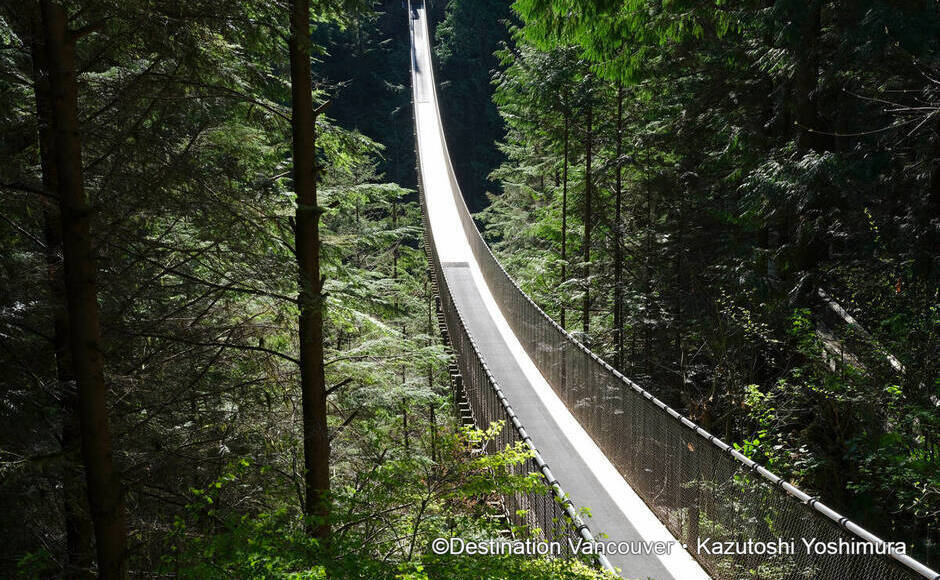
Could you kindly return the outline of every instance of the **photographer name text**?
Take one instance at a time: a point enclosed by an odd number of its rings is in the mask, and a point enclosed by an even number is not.
[[[437,538],[430,544],[434,554],[471,555],[509,555],[556,556],[564,554],[585,555],[669,555],[677,547],[704,555],[761,555],[772,556],[802,553],[819,556],[832,555],[868,555],[907,554],[904,542],[886,542],[878,544],[864,541],[848,541],[841,539],[834,541],[825,541],[814,538],[778,538],[770,540],[757,540],[721,541],[706,537],[698,539],[694,546],[672,540],[654,541],[590,541],[568,539],[564,541],[524,540],[501,540],[497,539],[471,540],[456,537],[452,538]]]

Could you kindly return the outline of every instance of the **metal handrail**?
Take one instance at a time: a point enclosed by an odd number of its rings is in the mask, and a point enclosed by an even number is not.
[[[454,200],[473,254],[484,273],[484,278],[492,289],[493,281],[485,278],[488,268],[482,268],[487,264],[494,267],[497,274],[502,276],[529,307],[539,314],[551,328],[562,335],[567,341],[613,376],[650,403],[693,433],[772,485],[811,510],[858,538],[882,548],[888,557],[910,573],[933,580],[940,580],[940,573],[909,556],[895,551],[890,544],[821,502],[819,498],[808,494],[744,455],[663,402],[615,369],[561,327],[538,306],[518,285],[502,266],[484,240],[469,211],[451,165],[447,162],[446,171],[454,193]],[[439,107],[435,107],[438,117],[438,126],[446,160],[450,158]],[[432,98],[437,99],[432,67],[430,72],[432,80]],[[530,351],[534,362],[545,375],[546,370],[540,367],[538,358]],[[516,332],[512,316],[506,316],[507,320]],[[502,310],[505,306],[494,293],[497,303]]]
[[[427,208],[422,176],[420,155],[416,155],[418,183],[418,190],[423,212],[424,236],[426,246],[429,250],[432,271],[442,304],[449,304],[451,310],[456,316],[454,323],[445,315],[448,326],[448,332],[453,336],[458,332],[466,338],[472,349],[472,353],[460,352],[457,356],[473,356],[484,371],[487,383],[492,389],[518,437],[531,451],[533,461],[538,468],[552,497],[562,508],[571,528],[586,542],[593,545],[597,541],[588,527],[578,513],[578,509],[568,496],[544,459],[513,409],[482,356],[459,308],[454,301],[439,260],[428,216]],[[602,569],[615,574],[615,570],[605,555],[598,550],[594,550],[595,562]],[[415,147],[418,147],[417,127],[414,109],[414,91],[412,112],[415,142]],[[445,147],[445,154],[450,156],[446,149],[446,141],[441,140]],[[411,14],[411,0],[408,0],[408,7]],[[409,19],[412,27],[415,20]]]

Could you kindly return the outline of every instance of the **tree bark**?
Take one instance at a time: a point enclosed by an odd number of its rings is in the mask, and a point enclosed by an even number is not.
[[[582,260],[584,264],[584,278],[583,311],[582,316],[584,339],[588,341],[590,326],[590,281],[591,239],[593,218],[592,209],[592,178],[591,174],[593,135],[593,103],[589,102],[587,107],[586,118],[586,132],[585,189],[583,215],[583,222],[584,231],[582,247]]]
[[[41,1],[44,42],[49,70],[48,77],[53,138],[52,142],[62,236],[64,279],[71,360],[78,388],[78,405],[82,456],[85,467],[87,492],[95,534],[99,576],[103,578],[126,578],[126,532],[123,499],[119,474],[113,462],[100,339],[100,324],[97,297],[96,270],[90,234],[90,209],[84,191],[78,116],[77,86],[74,36],[68,29],[67,14],[62,6],[46,0]]]
[[[687,298],[683,284],[683,264],[682,259],[684,252],[684,242],[685,212],[683,208],[683,200],[688,200],[688,193],[678,201],[676,208],[676,219],[677,223],[675,241],[675,282],[674,295],[675,299],[674,308],[674,346],[677,369],[677,402],[681,400],[685,387],[685,373],[684,354],[682,348],[682,340],[683,316],[682,301]],[[690,193],[692,189],[687,181],[685,189]]]
[[[651,362],[652,346],[652,272],[653,250],[653,230],[654,224],[652,196],[652,188],[650,172],[650,145],[646,143],[645,177],[646,201],[647,220],[645,237],[646,245],[644,276],[644,299],[645,307],[644,318],[645,340],[644,371],[648,378],[652,378],[652,366]]]
[[[322,541],[328,539],[330,533],[329,474],[329,459],[330,447],[327,421],[325,377],[323,355],[323,299],[319,260],[319,224],[320,210],[317,204],[315,153],[317,111],[313,109],[310,53],[309,0],[294,0],[291,5],[291,33],[289,43],[291,77],[294,188],[297,196],[295,243],[299,277],[299,338],[303,428],[305,501],[304,506],[308,533]]]
[[[81,433],[79,422],[76,383],[69,348],[69,330],[66,292],[62,260],[62,225],[60,212],[54,201],[43,199],[44,230],[47,277],[53,311],[53,346],[62,415],[62,430],[60,436],[60,445],[65,458],[62,476],[62,484],[66,539],[66,562],[64,576],[71,579],[90,577],[93,564],[92,550],[93,528],[85,507],[87,494],[80,457]],[[48,57],[43,38],[41,17],[37,10],[33,23],[31,55],[33,60],[34,90],[37,112],[38,139],[43,188],[52,193],[59,189],[53,153],[54,145],[49,77]]]
[[[623,254],[622,250],[623,240],[622,209],[622,168],[621,164],[623,137],[623,85],[618,82],[617,93],[616,145],[615,194],[615,213],[614,284],[614,322],[616,358],[615,365],[618,370],[623,371],[623,352],[624,348],[623,331],[623,306],[622,302],[623,294],[622,290],[623,284]]]
[[[566,105],[563,112],[564,120],[563,149],[562,200],[561,256],[561,265],[560,282],[563,286],[567,280],[567,238],[568,234],[567,221],[568,166],[569,164],[569,135],[570,113]],[[566,329],[566,316],[565,297],[563,291],[560,296],[560,324],[563,329]]]

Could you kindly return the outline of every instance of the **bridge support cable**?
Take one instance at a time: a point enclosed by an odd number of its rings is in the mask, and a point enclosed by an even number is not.
[[[519,288],[494,257],[461,199],[457,205],[471,248],[496,301],[523,346],[557,394],[634,489],[680,542],[697,547],[691,553],[714,579],[760,578],[903,579],[925,578],[940,580],[940,574],[908,555],[750,459],[671,408],[613,368],[560,327]],[[749,540],[760,547],[792,539],[793,554],[713,554],[714,550],[698,549],[698,541],[708,539],[707,548],[714,542],[734,542],[735,548]],[[834,545],[836,554],[815,552]],[[802,539],[813,542],[811,547],[804,546]]]
[[[761,578],[902,579],[926,578],[940,580],[939,574],[819,501],[761,466],[671,408],[609,365],[560,327],[523,292],[501,266],[482,237],[461,195],[455,201],[473,254],[496,301],[511,328],[550,385],[631,486],[679,541],[693,548],[691,553],[708,573],[715,579]],[[715,554],[714,542],[730,542],[744,554]],[[770,555],[757,552],[772,544],[792,549],[792,553]],[[460,190],[451,172],[454,192]],[[701,550],[698,540],[708,540]]]
[[[898,579],[926,578],[940,580],[938,573],[791,484],[767,470],[677,412],[616,370],[561,328],[527,296],[501,266],[482,237],[450,172],[457,209],[474,257],[505,319],[548,383],[633,488],[679,541],[689,546],[694,557],[714,579],[757,578]],[[708,539],[707,548],[714,542],[733,542],[735,548],[750,540],[752,545],[742,554],[714,554],[715,550],[699,549],[698,541]],[[755,552],[772,544],[790,546],[793,553],[769,555]],[[808,548],[801,540],[815,542]]]
[[[504,317],[549,384],[632,487],[680,542],[690,546],[693,555],[713,579],[762,578],[901,579],[926,578],[940,580],[939,574],[796,487],[787,482],[712,435],[628,379],[571,336],[537,306],[506,273],[482,237],[464,201],[452,171],[448,171],[456,206],[474,257]],[[733,546],[745,548],[742,554],[715,554],[714,542],[733,542]],[[758,552],[771,544],[793,552],[770,555]],[[699,540],[707,540],[702,549]]]
[[[414,50],[412,62],[417,143],[418,107],[429,107],[422,130],[437,132],[442,151],[419,152],[428,155],[436,166],[420,168],[419,177],[430,171],[442,193],[449,185],[451,199],[435,199],[435,207],[429,207],[426,191],[421,187],[427,243],[432,244],[432,262],[449,331],[468,391],[475,388],[474,415],[482,419],[515,416],[467,329],[468,320],[458,307],[446,278],[458,279],[462,275],[459,263],[473,263],[509,329],[546,382],[627,483],[654,515],[713,578],[735,580],[742,578],[886,579],[940,578],[937,573],[866,530],[735,450],[625,377],[558,326],[515,283],[492,254],[468,210],[452,170],[437,106],[425,22],[412,21],[413,44],[423,43],[427,55]],[[447,236],[442,228],[459,229],[460,242],[469,249],[435,248],[435,236]],[[467,295],[466,283],[454,287]],[[580,475],[564,472],[562,478]],[[517,429],[513,436],[525,440]]]
[[[539,531],[544,539],[557,541],[570,557],[570,547],[583,542],[593,544],[596,540],[536,447],[484,361],[450,292],[446,277],[435,249],[429,223],[425,217],[425,243],[428,250],[442,311],[445,318],[449,342],[458,362],[463,392],[470,404],[476,426],[484,429],[496,421],[505,424],[497,438],[488,442],[485,451],[498,451],[523,443],[533,454],[525,462],[512,468],[514,474],[541,473],[547,488],[541,492],[517,492],[506,498],[507,512],[514,525]],[[604,554],[596,554],[596,564],[601,568],[614,573],[614,569]]]
[[[514,525],[539,532],[543,539],[555,541],[571,556],[570,547],[583,543],[594,544],[596,539],[581,517],[577,509],[551,471],[482,358],[453,299],[436,248],[429,220],[419,155],[417,155],[418,189],[422,207],[425,250],[429,259],[432,282],[445,324],[445,340],[456,357],[459,374],[454,381],[454,402],[463,396],[470,404],[472,417],[477,428],[485,429],[494,422],[502,422],[504,426],[497,439],[489,442],[487,451],[498,451],[522,442],[533,454],[523,463],[512,468],[514,474],[540,473],[544,477],[545,490],[527,493],[517,492],[506,498],[507,515]],[[607,557],[598,550],[594,557],[594,563],[600,568],[612,573],[617,573]]]

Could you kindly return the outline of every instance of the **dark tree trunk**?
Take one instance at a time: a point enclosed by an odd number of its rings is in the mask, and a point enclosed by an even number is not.
[[[684,241],[685,213],[682,206],[684,201],[680,199],[677,204],[676,211],[676,219],[677,223],[675,241],[675,259],[674,330],[674,346],[677,371],[677,402],[679,401],[685,387],[685,375],[684,354],[682,348],[682,337],[683,317],[682,301],[687,298],[683,285],[683,265]],[[687,182],[686,187],[687,194],[682,197],[687,200],[692,190]]]
[[[43,199],[43,206],[47,277],[53,310],[53,345],[63,422],[59,443],[65,457],[62,480],[67,555],[65,571],[65,578],[90,578],[93,564],[92,545],[94,531],[85,506],[87,494],[80,456],[81,438],[75,377],[69,351],[69,330],[66,292],[62,260],[62,224],[59,209],[54,202]],[[34,20],[32,53],[34,77],[34,93],[36,101],[40,159],[43,186],[46,191],[55,192],[58,188],[55,163],[53,158],[54,142],[50,96],[48,57],[44,43],[39,12]]]
[[[590,326],[590,271],[592,223],[593,219],[592,208],[592,178],[591,174],[593,135],[593,103],[589,102],[586,114],[586,134],[585,187],[583,213],[584,231],[582,246],[582,260],[584,264],[584,288],[582,314],[584,340],[588,341]]]
[[[568,181],[569,149],[569,135],[570,113],[566,106],[563,112],[564,120],[563,151],[562,194],[562,217],[561,240],[561,264],[560,283],[565,284],[567,280],[567,238],[568,234],[567,223],[567,203]],[[559,296],[560,304],[560,324],[563,329],[566,328],[566,301],[563,291]]]
[[[75,36],[68,30],[67,16],[63,6],[44,0],[41,4],[44,44],[46,51],[53,139],[52,144],[61,223],[67,318],[72,365],[78,388],[78,405],[82,456],[85,468],[88,500],[95,533],[99,575],[103,578],[126,578],[126,534],[123,499],[119,475],[113,463],[100,339],[100,329],[95,266],[90,233],[90,208],[85,197],[79,131],[75,50]]]
[[[652,279],[654,214],[652,195],[652,188],[650,172],[650,157],[649,144],[646,145],[645,179],[647,220],[645,237],[646,249],[644,275],[644,299],[645,307],[644,318],[645,340],[644,371],[648,378],[652,378],[652,365],[651,361],[652,351]]]
[[[614,276],[614,324],[616,357],[615,365],[618,370],[623,371],[624,342],[623,337],[623,258],[622,189],[622,168],[621,164],[623,137],[623,87],[618,82],[617,93],[616,143],[615,188],[615,205]]]
[[[329,513],[329,456],[330,448],[327,423],[325,377],[323,359],[323,300],[319,261],[319,224],[320,210],[317,205],[315,153],[316,139],[315,123],[318,112],[313,109],[310,53],[309,0],[293,0],[291,16],[291,32],[289,44],[291,75],[293,153],[294,186],[297,198],[295,242],[299,274],[299,337],[304,453],[305,512],[308,532],[321,540],[326,540],[330,534]]]
[[[392,219],[393,229],[397,231],[398,225],[398,197],[397,196],[393,199],[392,208]],[[393,267],[392,278],[397,280],[398,276],[397,275],[399,252],[398,244],[397,243],[393,249]],[[397,312],[398,309],[398,302],[396,296],[395,308]]]

